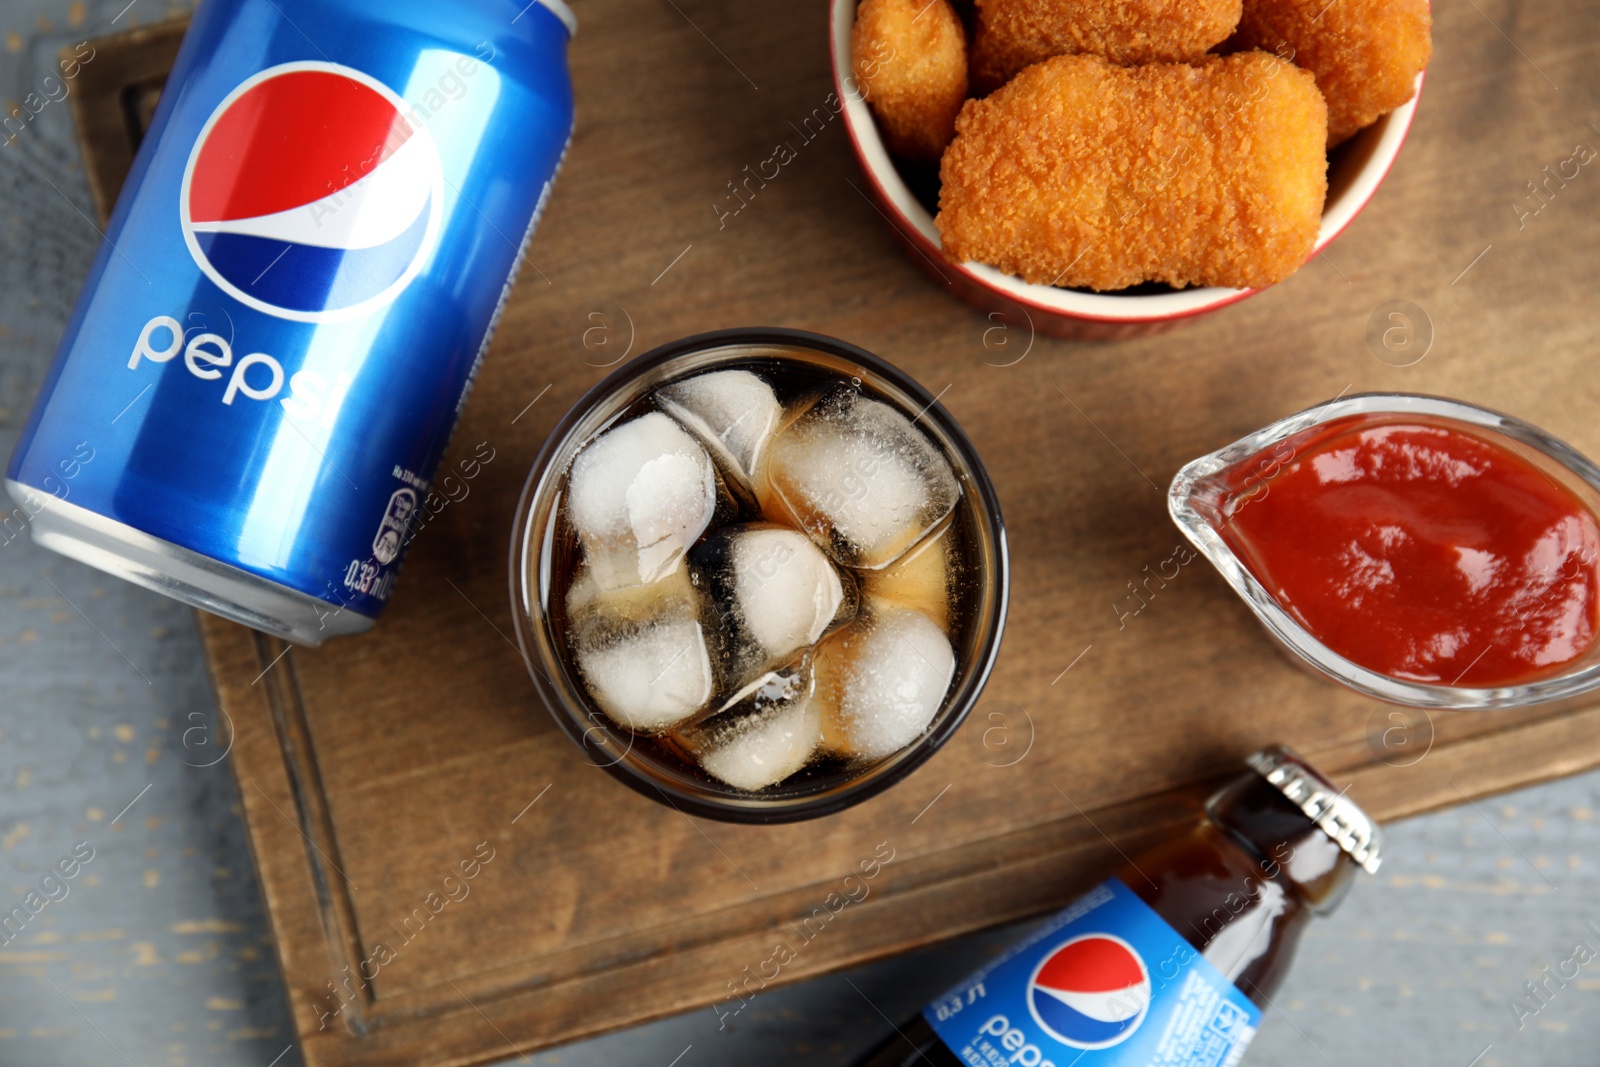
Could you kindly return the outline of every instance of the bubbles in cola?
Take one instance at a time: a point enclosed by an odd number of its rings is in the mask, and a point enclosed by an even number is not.
[[[839,563],[868,569],[878,569],[896,560],[950,514],[961,492],[949,462],[905,414],[842,383],[831,388],[777,435],[771,445],[767,506],[813,536]]]
[[[961,647],[976,617],[969,559],[976,523],[945,451],[903,406],[836,372],[754,352],[749,358],[664,383],[625,410],[579,451],[568,470],[552,575],[566,616],[556,619],[576,674],[599,711],[703,783],[752,793],[850,776],[914,743],[938,716],[958,671]]]
[[[892,564],[880,570],[861,572],[860,579],[862,590],[868,596],[918,610],[944,629],[948,631],[958,571],[951,555],[952,543],[958,539],[953,522],[930,535]]]

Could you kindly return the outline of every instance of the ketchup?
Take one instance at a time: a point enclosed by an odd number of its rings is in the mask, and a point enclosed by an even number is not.
[[[1328,648],[1367,669],[1399,679],[1435,684],[1489,687],[1516,684],[1549,674],[1585,654],[1595,642],[1600,610],[1600,530],[1595,513],[1564,483],[1523,456],[1511,440],[1448,419],[1353,416],[1288,439],[1238,469],[1222,509],[1219,533],[1278,603]]]

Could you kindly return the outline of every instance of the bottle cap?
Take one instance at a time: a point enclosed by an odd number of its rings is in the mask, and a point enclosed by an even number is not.
[[[1381,865],[1382,831],[1359,806],[1338,790],[1300,756],[1285,746],[1274,745],[1250,755],[1248,764],[1293,803],[1361,867],[1369,873],[1375,873]]]

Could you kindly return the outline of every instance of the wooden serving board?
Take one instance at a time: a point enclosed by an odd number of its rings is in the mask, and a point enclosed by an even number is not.
[[[389,613],[373,634],[305,652],[207,616],[201,626],[220,704],[236,732],[232,764],[308,1065],[474,1064],[687,1009],[735,1010],[734,993],[804,978],[1047,909],[1105,873],[1123,852],[1192,819],[1208,786],[1260,744],[1285,740],[1314,758],[1381,819],[1403,816],[1600,765],[1600,707],[1429,717],[1376,706],[1294,669],[1203,561],[1172,569],[1180,535],[1166,516],[1164,487],[1181,464],[1280,416],[1345,391],[1396,389],[1441,393],[1509,410],[1600,456],[1593,286],[1600,178],[1585,167],[1531,217],[1527,186],[1599,138],[1592,33],[1583,13],[1530,4],[1439,7],[1435,57],[1411,139],[1378,196],[1331,250],[1274,290],[1164,336],[1101,346],[1054,341],[959,305],[902,255],[870,202],[832,107],[824,9],[819,5],[619,1],[585,6],[571,53],[579,110],[576,140],[447,462],[487,446],[495,458],[420,536]],[[973,437],[997,484],[1009,526],[1015,590],[1003,652],[983,703],[945,751],[889,793],[839,816],[778,828],[699,822],[635,794],[584,762],[538,703],[512,642],[506,566],[513,509],[528,467],[553,422],[616,361],[687,333],[756,323],[801,327],[841,336],[900,364],[937,394]],[[171,53],[180,25],[104,42],[92,71],[127,75],[74,96],[103,205],[129,160],[129,90]],[[1366,340],[1376,308],[1396,299],[1422,308],[1411,354],[1378,359]],[[741,201],[730,192],[783,144],[795,158]],[[337,1017],[329,982],[379,960]],[[832,914],[847,875],[867,864],[869,896]],[[469,883],[445,876],[493,850]]]

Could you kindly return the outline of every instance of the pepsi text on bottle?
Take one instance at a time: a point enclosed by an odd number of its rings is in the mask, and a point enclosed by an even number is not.
[[[98,455],[65,499],[48,497],[31,530],[42,545],[301,644],[369,628],[391,595],[405,547],[570,139],[573,111],[564,53],[573,22],[562,0],[540,0],[522,12],[494,0],[440,6],[418,0],[211,0],[197,11],[7,475],[12,494],[39,493],[57,458],[86,441]]]

